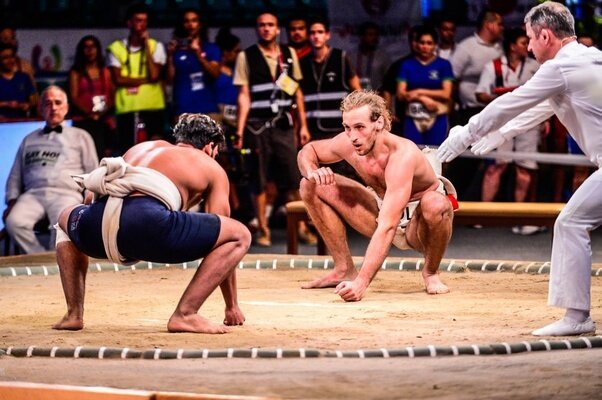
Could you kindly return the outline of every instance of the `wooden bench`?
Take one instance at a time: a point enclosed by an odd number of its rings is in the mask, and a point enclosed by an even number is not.
[[[461,201],[454,215],[454,224],[461,225],[503,226],[528,225],[545,226],[552,229],[556,218],[564,206],[564,203],[528,203],[506,202],[477,202]],[[302,201],[294,201],[286,204],[287,220],[287,254],[298,254],[298,228],[301,221],[310,221],[305,206]],[[326,255],[326,248],[323,240],[318,233],[318,242],[317,255]]]
[[[565,203],[537,203],[515,202],[479,202],[459,201],[459,208],[454,215],[454,224],[459,225],[507,226],[520,225],[528,225],[545,226],[549,228],[553,228],[556,218],[563,208]]]

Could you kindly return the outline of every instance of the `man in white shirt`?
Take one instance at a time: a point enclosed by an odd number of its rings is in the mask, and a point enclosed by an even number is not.
[[[497,13],[485,8],[480,14],[477,21],[477,32],[461,41],[457,46],[450,60],[454,76],[457,79],[459,107],[451,116],[452,124],[465,124],[470,117],[480,112],[485,104],[476,99],[476,89],[481,73],[486,65],[494,59],[501,57],[503,53],[501,42],[503,31],[502,17]],[[458,198],[462,200],[480,200],[481,176],[472,173],[480,168],[481,160],[461,158],[450,164],[446,170],[446,177],[453,181],[458,191]]]
[[[454,76],[459,80],[459,98],[462,110],[467,110],[468,117],[472,116],[481,108],[485,105],[476,99],[475,92],[482,71],[486,64],[503,55],[503,49],[500,41],[503,34],[503,24],[501,16],[495,12],[486,10],[479,15],[478,30],[473,35],[461,41],[457,46],[450,61],[452,65]]]
[[[484,154],[497,147],[502,143],[556,114],[580,147],[593,163],[600,167],[602,163],[602,136],[599,132],[602,121],[602,51],[580,45],[576,40],[573,17],[565,6],[555,2],[546,2],[533,8],[527,13],[525,20],[530,49],[541,66],[531,79],[511,93],[498,97],[480,113],[472,118],[466,126],[452,128],[449,137],[439,148],[438,155],[441,161],[449,162],[471,145],[474,153]],[[591,249],[589,232],[602,224],[602,170],[597,169],[574,194],[556,220],[552,250],[549,292],[549,304],[567,309],[563,319],[533,332],[535,336],[559,336],[578,335],[595,332],[595,325],[590,317]]]

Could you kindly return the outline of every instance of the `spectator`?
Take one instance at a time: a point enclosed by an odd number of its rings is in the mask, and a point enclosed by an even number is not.
[[[287,28],[288,46],[293,48],[295,51],[299,60],[300,61],[311,54],[312,48],[309,39],[307,20],[302,17],[294,17],[287,23]]]
[[[3,215],[8,233],[27,254],[42,252],[46,251],[33,232],[34,225],[47,216],[51,226],[57,222],[60,211],[65,207],[81,203],[83,199],[82,194],[70,175],[89,172],[98,166],[98,160],[93,140],[90,135],[82,129],[66,126],[63,121],[68,111],[67,94],[57,86],[49,86],[43,92],[41,98],[41,111],[46,123],[45,128],[35,130],[24,138],[18,150],[6,184],[6,199],[7,207]],[[54,245],[55,230],[51,230],[50,245]]]
[[[32,65],[25,59],[18,56],[18,41],[16,37],[16,31],[14,27],[6,25],[0,27],[0,43],[12,45],[15,49],[16,58],[16,62],[14,67],[14,71],[19,71],[24,73],[28,75],[30,79],[33,86],[35,87],[36,83],[34,75],[34,71]],[[37,96],[36,98],[36,107],[37,105]]]
[[[35,108],[36,98],[36,92],[29,77],[24,73],[15,69],[16,59],[16,50],[13,45],[0,43],[0,117],[15,119],[21,119],[30,116]]]
[[[316,20],[310,24],[309,28],[312,51],[311,56],[300,61],[303,78],[301,82],[305,103],[308,128],[313,139],[322,139],[331,138],[342,131],[342,113],[340,109],[340,103],[345,96],[352,91],[360,89],[359,79],[352,66],[346,53],[340,49],[330,47],[328,43],[330,39],[330,28],[328,22],[324,20]]]
[[[457,45],[455,40],[456,30],[456,23],[451,19],[444,18],[439,21],[438,25],[439,43],[438,41],[437,55],[440,57],[449,61],[452,57]]]
[[[528,81],[535,73],[539,67],[538,62],[528,56],[528,39],[526,33],[523,29],[513,29],[506,31],[503,44],[504,56],[496,59],[486,65],[481,75],[476,90],[476,98],[484,104],[488,104],[499,96],[511,91]],[[514,201],[525,202],[538,164],[531,160],[517,160],[515,164]],[[483,179],[481,196],[483,201],[493,201],[498,193],[502,176],[508,166],[508,160],[498,159],[488,164]],[[502,151],[537,152],[541,126],[536,127],[504,143],[498,150]],[[538,231],[540,227],[532,226],[515,226],[512,231],[519,234],[532,234]]]
[[[217,117],[218,110],[215,83],[220,74],[221,53],[217,45],[203,40],[201,33],[202,25],[199,11],[194,9],[186,9],[179,15],[177,25],[174,31],[174,39],[170,41],[167,47],[168,56],[167,69],[168,81],[173,84],[173,100],[175,119],[183,113],[200,113],[207,114],[214,118]]]
[[[236,63],[236,59],[241,50],[240,42],[240,38],[229,32],[229,30],[221,29],[216,37],[216,44],[220,47],[221,55],[220,73],[216,83],[216,87],[218,107],[221,114],[221,119],[225,125],[232,128],[236,126],[238,89],[233,83],[234,69]]]
[[[102,55],[102,48],[98,38],[92,35],[86,35],[77,44],[74,63],[69,73],[69,93],[72,104],[72,113],[73,125],[89,132],[94,140],[99,159],[112,154],[112,143],[115,135],[116,123],[114,115],[114,100],[115,92],[109,69],[105,65],[104,59]]]
[[[435,29],[427,27],[422,27],[415,32],[417,44],[417,51],[415,56],[404,61],[401,65],[398,78],[397,97],[407,103],[406,116],[404,120],[404,136],[419,145],[433,145],[437,146],[444,141],[448,130],[448,116],[453,86],[453,75],[451,65],[448,61],[436,55],[436,45],[438,38]]]
[[[234,85],[233,78],[236,59],[241,50],[240,43],[240,38],[232,34],[228,29],[221,28],[216,37],[216,43],[220,48],[222,56],[219,76],[216,82],[217,99],[226,140],[227,150],[219,153],[217,160],[224,168],[228,174],[230,184],[229,201],[233,218],[243,221],[247,221],[253,218],[253,213],[250,198],[248,194],[247,179],[249,171],[248,166],[249,153],[247,149],[233,149],[233,143],[236,132],[238,87]]]
[[[310,140],[305,117],[305,110],[302,90],[297,86],[302,77],[296,54],[292,48],[278,44],[277,40],[280,33],[277,16],[265,11],[256,18],[256,29],[259,41],[239,54],[236,62],[234,84],[239,86],[237,126],[235,148],[241,148],[244,142],[245,146],[253,150],[256,157],[256,164],[253,170],[253,193],[259,227],[259,237],[255,240],[258,245],[267,246],[271,245],[271,237],[266,215],[267,198],[266,189],[269,177],[276,180],[281,192],[286,192],[289,200],[298,199],[300,175],[296,165],[297,143],[291,115],[293,100],[297,108],[300,140],[302,145]],[[301,233],[306,234],[308,228],[302,227]]]
[[[352,91],[360,89],[359,79],[352,66],[345,52],[340,49],[330,47],[328,43],[330,36],[330,27],[328,21],[319,19],[312,22],[309,27],[312,55],[300,61],[303,78],[301,82],[306,108],[307,125],[313,140],[331,138],[342,132],[342,113],[340,109],[341,102],[346,95]],[[355,179],[359,179],[351,166],[344,160],[330,165],[331,169],[335,172]]]
[[[360,78],[360,84],[363,89],[377,89],[381,87],[384,76],[391,62],[387,53],[378,48],[380,31],[378,25],[372,22],[365,22],[359,28],[359,43],[357,49],[350,53],[350,58],[352,61],[357,73]]]
[[[399,136],[403,136],[403,122],[405,118],[405,113],[407,105],[404,101],[400,100],[397,96],[398,77],[401,65],[404,61],[413,57],[417,52],[418,46],[416,38],[416,31],[421,28],[421,25],[414,25],[408,31],[407,38],[410,52],[394,61],[387,70],[383,79],[383,83],[380,89],[382,95],[392,116],[392,123],[391,132]]]
[[[479,112],[485,105],[475,97],[475,91],[482,71],[486,64],[503,55],[503,50],[500,42],[503,34],[503,25],[501,15],[489,10],[484,10],[478,17],[478,30],[474,35],[463,40],[458,44],[451,60],[454,75],[459,82],[459,98],[462,111],[457,122],[463,124],[473,115]]]
[[[480,13],[477,23],[477,33],[461,41],[457,46],[453,54],[451,61],[454,76],[457,81],[459,109],[452,114],[453,125],[465,124],[470,117],[481,111],[485,104],[476,99],[476,88],[482,71],[486,64],[503,55],[503,49],[500,41],[503,34],[503,25],[501,16],[497,13],[486,9]],[[463,200],[480,200],[483,176],[476,171],[482,171],[481,160],[460,158],[450,163],[446,168],[446,176],[453,182],[458,192],[458,199]]]
[[[117,118],[118,148],[119,153],[123,153],[136,142],[146,140],[146,131],[150,137],[163,137],[165,122],[165,100],[162,86],[160,80],[160,70],[167,60],[163,44],[150,37],[147,29],[149,12],[148,8],[143,4],[135,4],[128,9],[126,17],[129,34],[127,38],[115,41],[108,46],[108,64],[116,91],[115,103]],[[140,128],[144,128],[143,132],[136,132]]]

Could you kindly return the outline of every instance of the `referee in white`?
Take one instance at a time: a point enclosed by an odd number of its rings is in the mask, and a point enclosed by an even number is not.
[[[504,142],[538,124],[555,114],[565,126],[589,159],[598,166],[602,166],[602,52],[595,48],[583,46],[576,41],[573,16],[565,6],[559,3],[548,1],[531,9],[524,19],[529,40],[529,48],[534,54],[541,67],[529,81],[514,91],[499,97],[491,103],[480,113],[472,118],[467,125],[452,128],[449,137],[439,148],[438,155],[442,162],[448,162],[472,145],[474,153],[485,154]],[[591,257],[590,232],[602,225],[602,170],[598,169],[576,191],[557,219],[554,228],[549,289],[549,305],[567,309],[563,319],[532,332],[537,336],[561,336],[580,335],[595,332],[595,325],[590,317]]]

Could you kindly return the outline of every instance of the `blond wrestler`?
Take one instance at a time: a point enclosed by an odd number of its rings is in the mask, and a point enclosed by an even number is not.
[[[437,271],[452,232],[453,206],[444,186],[453,191],[451,184],[443,185],[428,159],[413,142],[390,133],[390,115],[382,98],[372,91],[355,91],[344,99],[341,106],[344,131],[331,139],[311,142],[303,147],[298,156],[298,164],[302,175],[301,194],[310,215],[334,260],[334,271],[303,286],[309,288],[337,287],[335,291],[346,301],[359,301],[385,259],[392,243],[404,248],[411,248],[424,254],[425,261],[422,273],[428,294],[448,293],[449,289],[441,280]],[[354,267],[346,237],[345,222],[360,233],[371,238],[359,273]],[[357,172],[368,188],[350,179],[334,174],[327,165],[345,159]]]

